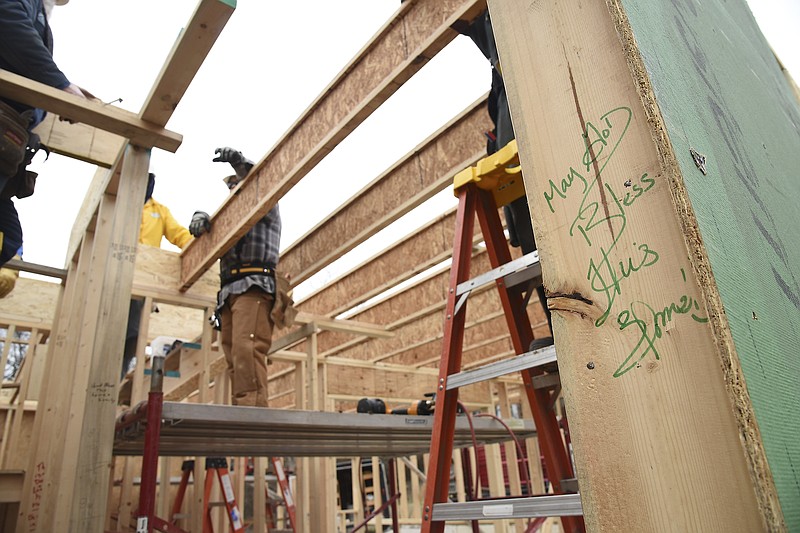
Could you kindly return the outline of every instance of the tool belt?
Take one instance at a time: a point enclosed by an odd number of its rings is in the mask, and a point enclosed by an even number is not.
[[[41,146],[39,136],[28,130],[29,120],[25,113],[19,113],[4,102],[0,101],[0,176],[7,178],[1,182],[0,198],[7,199],[12,197],[23,198],[33,195],[37,173],[25,170]]]
[[[298,312],[294,305],[290,280],[285,274],[278,272],[275,277],[276,283],[276,290],[274,303],[270,315],[274,325],[279,329],[291,327],[294,323]]]
[[[263,275],[273,277],[275,276],[275,265],[254,263],[247,263],[240,266],[228,269],[220,272],[220,277],[222,285],[225,285],[231,282],[239,280],[251,275]]]

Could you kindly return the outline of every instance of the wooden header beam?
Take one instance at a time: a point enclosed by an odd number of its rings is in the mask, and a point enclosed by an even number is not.
[[[175,153],[182,141],[182,135],[166,130],[162,126],[145,121],[128,111],[96,101],[84,99],[55,88],[7,71],[0,69],[0,94],[15,101],[50,111],[78,122],[90,125],[121,136],[130,139],[133,144],[146,148],[156,147]]]
[[[485,7],[485,0],[418,0],[402,4],[394,18],[390,20],[324,91],[303,115],[254,168],[236,195],[230,196],[217,212],[210,232],[193,241],[182,254],[182,282],[184,291],[217,259],[232,246],[317,164],[399,88],[458,35],[449,27],[459,19],[471,20]]]

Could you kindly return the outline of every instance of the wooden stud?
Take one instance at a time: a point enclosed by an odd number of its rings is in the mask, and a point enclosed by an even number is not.
[[[55,505],[54,495],[44,490],[46,481],[52,479],[51,483],[57,483],[60,465],[58,455],[59,449],[54,446],[55,440],[62,444],[67,418],[68,406],[65,398],[69,397],[71,384],[74,374],[78,340],[75,332],[79,331],[85,302],[85,293],[88,281],[91,251],[94,244],[94,234],[90,233],[82,240],[80,261],[71,261],[66,285],[59,297],[59,309],[73,309],[79,312],[56,312],[52,330],[53,337],[48,347],[48,364],[45,368],[33,433],[33,445],[25,478],[17,523],[17,532],[35,531],[39,528],[48,529],[51,520],[47,510]]]

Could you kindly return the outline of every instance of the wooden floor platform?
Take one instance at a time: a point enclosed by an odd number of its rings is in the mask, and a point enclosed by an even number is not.
[[[165,402],[163,408],[159,456],[281,456],[314,457],[380,456],[385,457],[415,455],[429,452],[433,421],[433,416],[386,415],[324,412]],[[144,404],[122,416],[117,426],[114,447],[114,455],[142,455],[146,423],[145,418],[135,414],[145,412]],[[472,418],[478,443],[486,444],[511,440],[509,433],[498,421],[484,417]],[[467,418],[459,415],[455,435],[455,447],[473,445]],[[511,426],[518,439],[536,436],[532,421],[513,420]]]

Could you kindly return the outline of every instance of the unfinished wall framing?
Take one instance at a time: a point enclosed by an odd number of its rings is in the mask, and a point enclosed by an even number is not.
[[[777,531],[800,528],[797,493],[787,464],[800,464],[795,440],[800,379],[785,357],[798,344],[797,253],[792,204],[800,194],[787,169],[797,167],[798,104],[742,0],[695,4],[593,0],[589,2],[490,0],[551,307],[587,527],[594,531],[709,530]],[[135,245],[138,211],[126,199],[140,196],[152,146],[177,146],[181,137],[162,128],[234,8],[229,0],[201,0],[139,116],[99,112],[32,83],[0,73],[0,92],[71,113],[85,123],[79,130],[56,122],[41,127],[62,153],[101,165],[74,229],[62,288],[22,282],[10,301],[0,301],[0,322],[8,331],[27,330],[40,341],[10,388],[19,392],[3,411],[0,466],[18,471],[0,477],[1,488],[17,497],[18,507],[0,517],[19,531],[124,531],[137,508],[139,459],[112,456],[112,432],[119,394],[116,378],[122,344],[121,332],[129,295],[162,306],[163,314],[144,313],[137,354],[158,334],[197,342],[172,354],[165,390],[168,401],[229,404],[224,360],[206,318],[214,304],[216,259],[378,107],[456,36],[452,23],[474,18],[487,4],[476,0],[407,0],[256,166],[249,180],[217,211],[212,231],[179,255]],[[276,332],[270,368],[270,405],[279,408],[353,412],[359,397],[381,397],[392,407],[416,401],[435,388],[447,291],[447,269],[427,270],[452,256],[454,215],[448,211],[298,302],[301,313],[296,327]],[[453,174],[482,156],[490,121],[481,98],[395,163],[282,253],[281,264],[299,284],[451,184]],[[354,485],[351,510],[336,506],[336,460],[361,471],[360,458],[299,458],[296,485],[302,531],[337,531],[337,518],[356,523],[365,512]],[[514,355],[496,292],[474,293],[463,344],[465,369]],[[473,408],[510,415],[511,405],[520,402],[519,379],[506,378],[462,389],[461,399]],[[401,524],[419,524],[425,456],[400,462]],[[492,496],[520,486],[519,473],[503,472],[499,445],[485,451]],[[124,382],[121,396],[132,405],[146,397],[145,363]],[[199,531],[200,490],[187,494],[189,515],[180,525]],[[8,306],[21,291],[45,291],[25,313]],[[537,303],[527,308],[537,337],[547,335],[548,325]],[[472,265],[475,274],[488,270],[488,260],[476,234]],[[179,475],[180,460],[163,457],[161,480]],[[158,502],[165,517],[176,487],[163,482]],[[529,464],[534,484],[544,487],[542,470],[534,460]],[[264,479],[256,479],[256,505],[263,509]],[[720,46],[721,33],[741,39],[741,45]],[[383,291],[423,274],[401,290],[385,297]],[[235,477],[236,494],[243,501],[245,477]],[[456,468],[458,498],[465,498],[464,480]],[[536,439],[527,439],[528,454],[539,457]],[[599,224],[588,212],[595,208],[606,215]],[[262,529],[266,516],[256,511],[253,523]],[[617,261],[625,271],[607,282]],[[497,521],[496,531],[511,530],[508,521]],[[711,20],[720,34],[700,28]],[[346,321],[333,318],[356,308]],[[756,100],[762,113],[747,113]]]

